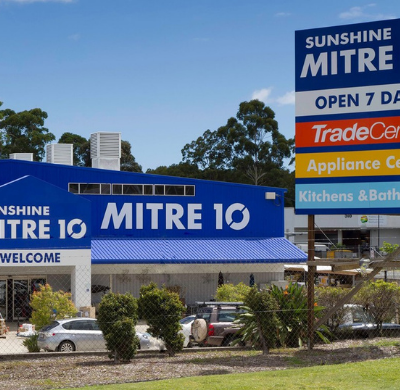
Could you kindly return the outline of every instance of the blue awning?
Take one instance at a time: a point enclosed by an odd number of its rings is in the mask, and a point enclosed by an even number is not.
[[[221,263],[281,263],[285,262],[296,263],[307,261],[307,255],[284,237],[280,238],[254,239],[96,239],[92,240],[92,264],[168,264]]]

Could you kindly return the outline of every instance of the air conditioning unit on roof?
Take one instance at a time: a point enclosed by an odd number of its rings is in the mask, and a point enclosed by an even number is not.
[[[116,170],[120,170],[121,146],[121,133],[109,132],[99,132],[91,134],[90,140],[90,150],[92,161],[92,167],[95,168],[107,169]]]
[[[73,165],[73,144],[50,144],[46,146],[46,162],[50,163],[59,164],[69,165]]]
[[[11,159],[22,160],[29,161],[33,161],[33,153],[12,153],[14,154],[10,154],[9,157]]]

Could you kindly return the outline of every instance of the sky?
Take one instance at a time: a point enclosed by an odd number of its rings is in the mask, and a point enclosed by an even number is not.
[[[280,132],[288,138],[294,137],[295,127],[294,93],[295,85],[294,63],[295,57],[294,39],[296,30],[333,26],[388,19],[400,18],[400,1],[382,0],[376,3],[348,0],[323,1],[269,0],[0,0],[0,33],[1,39],[0,82],[0,100],[5,108],[20,111],[39,108],[47,112],[46,128],[55,135],[57,141],[64,132],[71,132],[89,138],[92,132],[120,132],[122,140],[131,142],[133,155],[144,171],[182,162],[182,147],[199,137],[208,129],[213,131],[226,124],[228,118],[236,115],[240,103],[256,98],[272,108],[276,115]]]

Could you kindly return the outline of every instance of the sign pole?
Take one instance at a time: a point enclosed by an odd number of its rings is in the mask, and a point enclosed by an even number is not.
[[[307,299],[308,319],[307,323],[308,341],[308,349],[312,351],[314,344],[314,283],[316,266],[312,265],[313,266],[308,265],[307,286]],[[315,233],[314,229],[315,223],[315,215],[308,215],[308,263],[313,262],[315,253]]]

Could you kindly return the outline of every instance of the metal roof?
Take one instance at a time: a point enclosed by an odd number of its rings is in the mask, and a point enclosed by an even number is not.
[[[135,264],[154,263],[158,264],[203,263],[279,263],[286,262],[299,263],[307,260],[307,255],[285,238],[250,239],[92,239],[92,264]]]

